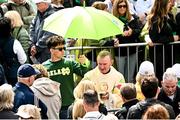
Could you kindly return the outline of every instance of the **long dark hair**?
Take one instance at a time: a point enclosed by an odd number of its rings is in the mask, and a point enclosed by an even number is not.
[[[10,37],[11,35],[11,20],[10,19],[5,17],[1,17],[0,20],[0,39],[6,39]]]
[[[148,17],[148,29],[151,29],[152,22],[154,18],[156,18],[158,23],[158,29],[159,33],[160,31],[163,26],[165,16],[168,14],[168,10],[167,6],[169,2],[169,0],[155,0],[154,5],[152,8],[150,13]]]

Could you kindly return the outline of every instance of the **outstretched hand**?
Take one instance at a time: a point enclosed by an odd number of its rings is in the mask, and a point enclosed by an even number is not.
[[[84,64],[86,63],[87,57],[84,55],[79,55],[79,59],[78,57],[79,61],[79,63]]]
[[[119,43],[119,40],[116,38],[114,38],[114,47],[118,47]]]
[[[35,56],[35,55],[37,52],[35,45],[34,44],[31,48],[30,52],[31,56]]]

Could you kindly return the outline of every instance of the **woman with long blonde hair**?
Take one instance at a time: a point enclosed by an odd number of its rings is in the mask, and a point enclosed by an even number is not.
[[[11,30],[12,34],[12,36],[20,42],[26,54],[27,55],[28,55],[29,41],[30,40],[29,35],[27,31],[24,27],[24,24],[20,15],[17,11],[13,10],[9,10],[11,11],[7,11],[4,16],[10,19],[11,21],[12,32]]]
[[[95,85],[92,81],[86,80],[81,81],[75,88],[74,91],[74,95],[75,99],[82,99],[83,97],[84,92],[89,89],[95,90],[96,88],[95,89]]]
[[[83,118],[83,117],[86,113],[86,112],[83,106],[83,99],[78,99],[74,102],[73,111],[72,109],[73,120],[78,120],[82,118]]]
[[[13,103],[14,99],[14,94],[12,86],[8,84],[4,84],[0,86],[0,119],[18,119],[18,116],[12,111],[13,105],[14,107]]]

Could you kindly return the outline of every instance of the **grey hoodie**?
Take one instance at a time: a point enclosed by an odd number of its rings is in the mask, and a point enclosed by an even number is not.
[[[45,104],[48,110],[47,114],[49,119],[59,119],[59,113],[61,106],[62,102],[61,100],[60,87],[60,83],[57,82],[45,77],[40,78],[36,79],[31,87],[31,88],[36,96]]]

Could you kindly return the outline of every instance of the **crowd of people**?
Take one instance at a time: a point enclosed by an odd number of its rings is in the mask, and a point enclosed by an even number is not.
[[[80,0],[0,0],[0,119],[73,119],[94,120],[98,119],[105,120],[132,119],[178,119],[180,115],[180,65],[179,44],[174,45],[173,50],[168,43],[178,41],[180,33],[179,10],[180,4],[180,0],[107,0],[103,1],[91,0],[86,1],[86,6],[91,6],[97,9],[108,12],[116,17],[124,23],[123,33],[122,34],[100,40],[95,44],[98,46],[114,46],[111,50],[106,49],[100,51],[96,51],[97,56],[94,60],[90,59],[89,54],[92,58],[91,52],[88,51],[83,54],[78,54],[78,60],[70,59],[65,56],[67,45],[64,37],[43,30],[44,21],[47,17],[56,12],[66,8],[85,4]],[[119,47],[119,44],[130,43],[138,43],[140,42],[146,42],[149,48],[140,47],[138,51],[136,47]],[[97,63],[95,67],[90,67],[89,61]],[[144,59],[145,51],[148,51],[148,61]],[[154,43],[162,43],[164,46],[156,46],[154,50]],[[136,71],[137,61],[137,51],[139,64],[137,73]],[[78,82],[76,75],[78,75],[80,80]],[[58,26],[60,30],[62,26]]]

